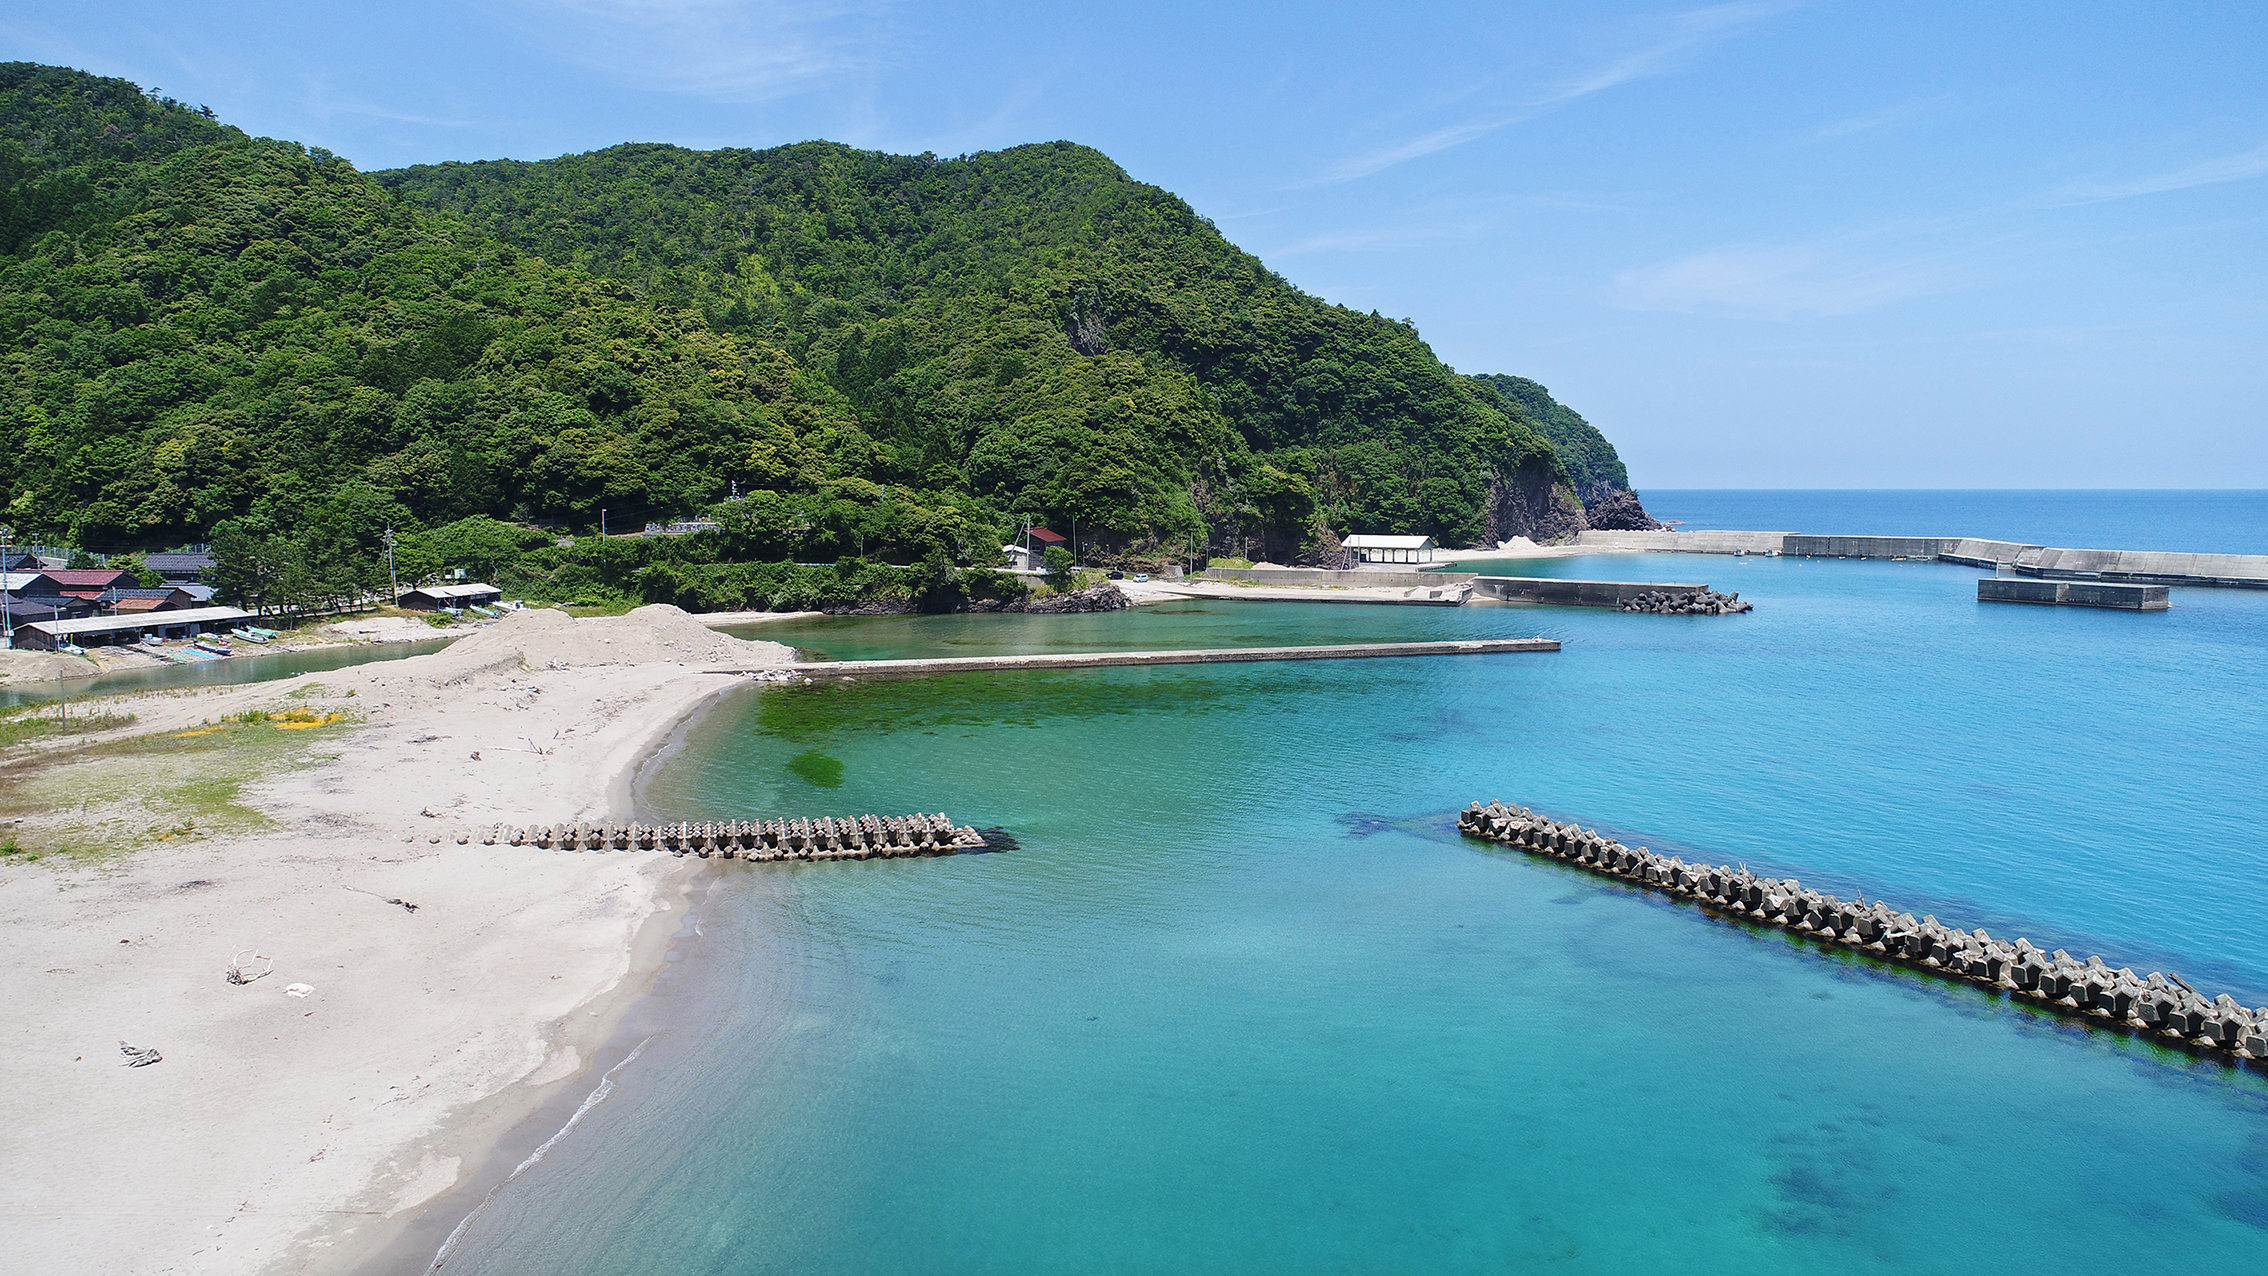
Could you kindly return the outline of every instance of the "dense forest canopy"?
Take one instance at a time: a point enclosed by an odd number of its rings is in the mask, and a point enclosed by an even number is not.
[[[954,158],[890,156],[818,141],[757,152],[634,145],[542,162],[455,163],[367,175],[323,150],[252,136],[120,80],[18,62],[0,67],[0,499],[19,535],[112,550],[232,536],[366,559],[387,525],[443,543],[549,542],[529,526],[589,531],[604,512],[617,529],[732,504],[745,552],[813,561],[845,557],[988,564],[1021,515],[1068,526],[1105,550],[1194,544],[1298,554],[1347,531],[1424,531],[1452,544],[1568,526],[1569,486],[1626,482],[1610,445],[1530,382],[1457,376],[1404,323],[1324,303],[1285,283],[1170,193],[1136,182],[1095,150],[1060,142]]]
[[[1524,377],[1501,374],[1479,374],[1471,378],[1484,393],[1500,396],[1539,430],[1552,445],[1565,472],[1578,491],[1586,494],[1598,489],[1629,490],[1626,468],[1610,442],[1582,416],[1556,401],[1545,387]]]

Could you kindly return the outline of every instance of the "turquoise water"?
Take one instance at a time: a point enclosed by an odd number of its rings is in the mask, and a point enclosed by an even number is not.
[[[650,815],[697,817],[935,809],[1016,832],[1020,851],[934,860],[724,869],[613,1093],[469,1230],[449,1272],[718,1273],[1941,1271],[1964,1268],[2182,1273],[2268,1245],[2268,1078],[2084,1030],[1986,995],[1727,923],[1566,867],[1454,838],[1454,809],[1499,796],[1650,844],[1854,892],[2268,1001],[2263,765],[2268,753],[2268,595],[2179,589],[2162,615],[1976,604],[1973,570],[1905,563],[1623,556],[1498,566],[1495,571],[1706,582],[1756,601],[1752,616],[1698,619],[1494,605],[1440,610],[1211,602],[1120,616],[913,618],[774,626],[764,634],[834,656],[1545,634],[1566,640],[1560,654],[991,675],[806,687],[737,697],[703,720],[643,793]]]

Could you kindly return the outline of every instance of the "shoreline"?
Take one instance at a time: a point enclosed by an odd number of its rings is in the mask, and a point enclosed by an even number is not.
[[[653,1038],[649,1027],[632,1021],[698,934],[699,914],[719,883],[715,864],[697,860],[683,863],[657,893],[665,897],[630,942],[631,976],[582,1005],[583,1019],[562,1046],[575,1052],[581,1064],[571,1073],[539,1085],[525,1082],[522,1093],[502,1092],[494,1111],[467,1116],[450,1133],[475,1155],[465,1158],[472,1167],[444,1191],[366,1236],[339,1272],[344,1276],[422,1276],[437,1269],[454,1243],[491,1208],[498,1196],[556,1144],[571,1135],[582,1115],[594,1106],[593,1094]]]
[[[210,733],[200,725],[259,706],[349,711],[359,723],[269,739],[305,744],[305,758],[253,781],[242,800],[266,825],[249,832],[96,857],[7,862],[0,874],[0,943],[41,990],[0,1056],[19,1083],[0,1102],[0,1152],[18,1172],[0,1192],[21,1262],[36,1270],[356,1272],[495,1170],[517,1130],[588,1077],[618,1026],[659,974],[696,893],[700,866],[668,857],[570,855],[466,841],[461,830],[484,817],[551,820],[616,813],[646,761],[736,678],[699,671],[717,657],[786,662],[788,649],[718,636],[674,608],[647,608],[623,617],[576,621],[554,611],[486,628],[436,653],[292,678],[137,698],[138,722],[103,741]],[[66,758],[11,757],[56,779],[116,777],[122,765],[91,752]],[[274,976],[232,987],[220,970],[246,944],[274,959]],[[119,1039],[163,1050],[155,1067],[117,1067]],[[132,1165],[133,1193],[116,1191],[119,1165]]]

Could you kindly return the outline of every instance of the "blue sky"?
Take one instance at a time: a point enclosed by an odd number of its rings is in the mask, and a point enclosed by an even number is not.
[[[1065,137],[1103,149],[1139,179],[1172,189],[1300,287],[1340,303],[1406,318],[1459,370],[1516,372],[1543,382],[1617,442],[1639,487],[2268,487],[2268,5],[1882,3],[1354,5],[741,3],[736,0],[492,0],[374,5],[118,3],[0,13],[0,57],[64,63],[158,87],[254,132],[326,146],[368,169],[452,158],[539,158],[632,140],[755,147],[821,136],[886,151],[952,154]]]

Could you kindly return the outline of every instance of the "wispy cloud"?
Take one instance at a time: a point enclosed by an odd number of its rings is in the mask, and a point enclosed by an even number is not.
[[[1758,22],[1799,7],[1801,0],[1739,0],[1671,15],[1656,26],[1648,41],[1620,56],[1534,92],[1497,111],[1452,124],[1347,159],[1331,167],[1309,185],[1331,185],[1369,176],[1409,161],[1462,145],[1566,103],[1640,79],[1673,73],[1710,48]]]
[[[1334,184],[1372,175],[1408,161],[1461,145],[1534,114],[1532,109],[1497,118],[1475,120],[1449,126],[1345,161],[1328,171],[1316,185]]]
[[[816,0],[812,3],[753,0],[507,0],[525,15],[527,28],[567,57],[625,81],[725,102],[762,101],[804,90],[848,73],[867,71],[880,61],[882,44],[873,28],[885,10],[884,0]]]
[[[1539,104],[1552,104],[1598,92],[1634,80],[1668,73],[1682,68],[1690,58],[1753,24],[1800,7],[1800,0],[1740,0],[1671,15],[1665,35],[1619,59],[1562,83],[1544,97]]]
[[[2268,143],[2248,151],[2199,161],[2180,168],[2137,179],[2072,183],[2050,193],[2048,203],[2065,206],[2104,202],[2198,187],[2253,179],[2268,174]]]
[[[1810,135],[1811,141],[1824,141],[1893,128],[1938,114],[1954,103],[1954,94],[1941,93],[1932,96],[1905,102],[1819,126]]]
[[[1356,230],[1320,234],[1265,252],[1268,260],[1284,259],[1321,252],[1393,251],[1460,236],[1438,230]]]
[[[1773,320],[1854,314],[1957,288],[1962,280],[1943,264],[1926,259],[1874,259],[1817,246],[1791,245],[1771,247],[1725,247],[1623,272],[1614,281],[1615,301],[1626,308]]]

